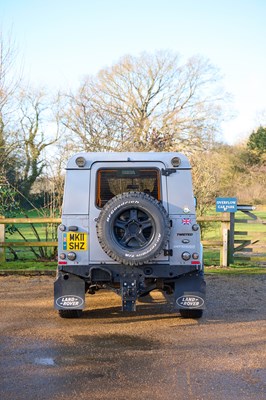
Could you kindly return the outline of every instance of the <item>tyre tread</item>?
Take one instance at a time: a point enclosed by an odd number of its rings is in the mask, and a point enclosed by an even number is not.
[[[135,266],[142,265],[159,256],[164,248],[166,248],[169,239],[170,233],[170,222],[168,214],[162,204],[162,203],[153,197],[145,193],[141,192],[127,192],[118,195],[114,197],[106,203],[101,212],[96,225],[98,240],[102,248],[108,256],[119,263],[126,265],[130,265]],[[156,250],[148,260],[135,259],[133,260],[124,258],[111,249],[108,244],[105,240],[105,235],[103,225],[103,221],[112,210],[114,205],[119,204],[120,201],[124,201],[130,199],[136,199],[148,201],[154,205],[162,215],[164,227],[163,230],[164,239],[161,245]]]

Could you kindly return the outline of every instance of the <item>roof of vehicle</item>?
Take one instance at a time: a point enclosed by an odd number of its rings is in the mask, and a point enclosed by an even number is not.
[[[111,162],[143,162],[147,161],[152,162],[163,162],[166,168],[171,168],[174,166],[171,162],[172,159],[178,157],[181,161],[178,168],[183,169],[191,169],[190,164],[188,158],[184,154],[176,152],[82,152],[74,155],[68,160],[67,165],[67,169],[90,169],[93,164],[97,162],[102,162],[106,163]],[[75,161],[80,157],[84,158],[84,167],[79,167]]]

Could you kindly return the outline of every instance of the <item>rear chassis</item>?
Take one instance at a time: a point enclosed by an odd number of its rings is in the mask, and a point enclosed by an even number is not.
[[[93,294],[100,289],[109,289],[114,291],[122,297],[122,311],[136,311],[136,302],[138,298],[146,295],[157,288],[168,294],[173,294],[176,309],[205,309],[205,283],[203,273],[199,265],[181,265],[177,266],[171,265],[150,264],[137,267],[123,266],[123,273],[120,265],[111,264],[102,266],[97,265],[81,266],[58,266],[58,275],[54,285],[55,295],[55,308],[59,310],[67,308],[74,309],[85,309],[85,293]],[[59,304],[57,299],[66,297],[69,299],[71,297],[79,299],[78,303],[65,307]]]

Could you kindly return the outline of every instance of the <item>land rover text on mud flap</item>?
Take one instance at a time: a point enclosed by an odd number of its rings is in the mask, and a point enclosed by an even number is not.
[[[181,153],[149,153],[80,153],[72,157],[67,164],[62,217],[62,222],[58,229],[58,265],[57,278],[54,285],[54,303],[61,317],[72,318],[79,317],[85,306],[85,293],[93,294],[100,289],[111,289],[122,296],[122,310],[135,312],[137,299],[148,294],[156,288],[172,295],[176,308],[184,318],[200,318],[205,307],[205,284],[203,272],[203,257],[199,226],[196,220],[190,165],[188,159]]]

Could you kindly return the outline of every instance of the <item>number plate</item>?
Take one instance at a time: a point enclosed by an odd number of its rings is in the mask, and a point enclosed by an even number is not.
[[[68,232],[63,234],[63,250],[67,250],[86,251],[87,249],[87,241],[88,243],[87,233],[80,233]]]

